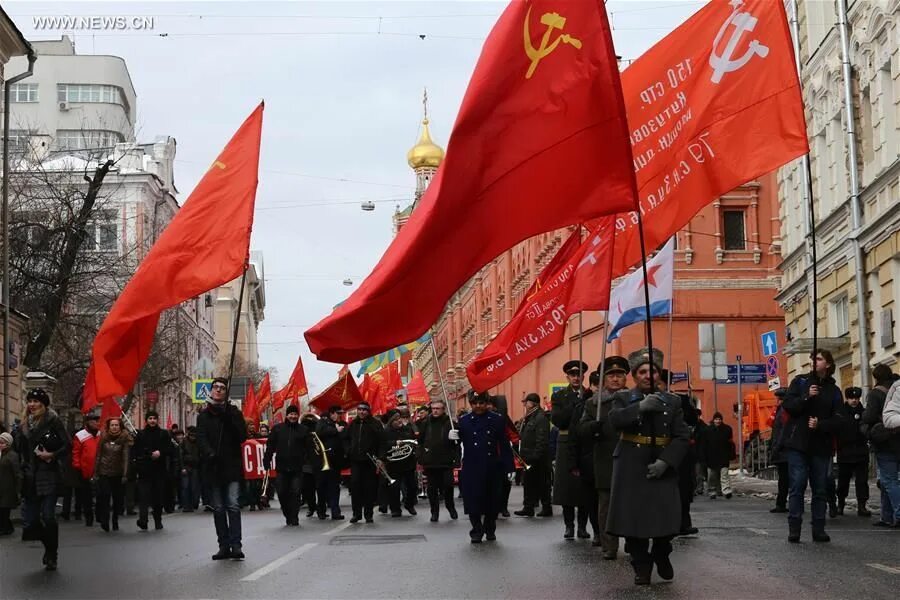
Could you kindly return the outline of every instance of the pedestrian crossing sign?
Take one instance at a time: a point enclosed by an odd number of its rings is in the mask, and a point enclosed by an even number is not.
[[[194,379],[192,383],[192,402],[201,404],[206,402],[210,397],[212,382],[212,378],[201,378],[199,379]]]

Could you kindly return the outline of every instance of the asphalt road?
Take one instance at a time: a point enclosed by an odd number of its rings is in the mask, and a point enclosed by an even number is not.
[[[631,598],[696,599],[707,598],[895,598],[900,588],[900,531],[871,527],[869,519],[846,515],[830,522],[831,544],[812,544],[808,526],[799,546],[786,542],[786,516],[770,514],[768,501],[736,497],[731,500],[696,500],[693,511],[700,535],[676,540],[673,558],[676,580],[665,584],[656,575],[650,588],[635,588],[631,568],[623,555],[615,562],[601,560],[588,541],[564,541],[561,515],[549,519],[508,518],[498,526],[498,542],[469,545],[466,520],[428,522],[427,507],[420,503],[420,515],[398,519],[377,515],[372,525],[301,518],[301,528],[285,528],[278,509],[243,514],[245,562],[209,560],[216,547],[212,518],[208,513],[180,514],[164,517],[165,530],[140,532],[130,517],[117,535],[71,522],[61,525],[60,570],[50,573],[42,571],[40,544],[0,537],[0,598],[58,599],[62,598],[118,599],[377,598],[510,598],[514,599]],[[514,488],[511,509],[517,507],[522,488]]]

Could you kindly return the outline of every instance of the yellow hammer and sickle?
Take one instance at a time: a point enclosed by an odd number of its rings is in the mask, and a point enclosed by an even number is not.
[[[227,166],[225,164],[218,160],[217,160],[211,165],[210,170],[214,167],[224,170]]]
[[[582,45],[581,41],[566,34],[561,34],[550,44],[550,37],[555,29],[564,29],[566,22],[566,18],[561,16],[557,13],[545,13],[541,18],[541,24],[547,28],[543,36],[539,47],[535,49],[532,43],[529,25],[532,7],[528,7],[524,25],[524,44],[526,55],[532,61],[526,74],[526,80],[531,78],[541,60],[553,52],[561,42],[568,44],[577,49],[581,49]]]

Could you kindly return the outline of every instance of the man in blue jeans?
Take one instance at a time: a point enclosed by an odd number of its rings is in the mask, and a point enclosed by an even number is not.
[[[882,415],[887,393],[898,376],[885,365],[878,365],[873,368],[872,373],[875,380],[875,385],[868,395],[862,421],[872,445],[875,455],[881,491],[881,517],[873,526],[900,528],[900,429],[888,429],[884,427]]]
[[[241,410],[227,401],[228,379],[215,377],[212,382],[210,396],[205,407],[197,418],[197,437],[212,508],[219,550],[212,556],[213,560],[233,559],[240,560],[245,558],[242,548],[241,517],[239,499],[240,481],[244,478],[241,457],[241,446],[247,436],[247,430]]]
[[[811,373],[794,377],[785,396],[783,408],[791,417],[785,426],[782,443],[788,462],[790,485],[788,502],[789,542],[796,543],[800,541],[805,492],[808,484],[812,489],[812,540],[818,542],[829,542],[830,538],[825,531],[827,499],[826,487],[829,467],[834,447],[834,434],[840,427],[841,419],[839,410],[843,403],[842,394],[833,377],[835,366],[831,352],[819,349],[811,355],[814,367]]]

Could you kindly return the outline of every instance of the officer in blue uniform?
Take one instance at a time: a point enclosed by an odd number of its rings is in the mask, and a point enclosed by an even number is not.
[[[460,418],[458,429],[450,432],[450,439],[460,439],[463,449],[460,484],[466,510],[471,524],[470,539],[472,543],[481,543],[483,538],[492,541],[496,540],[496,520],[502,504],[503,481],[506,474],[506,466],[512,459],[509,439],[506,431],[504,417],[488,409],[489,396],[486,392],[471,397],[470,402],[473,411]]]

